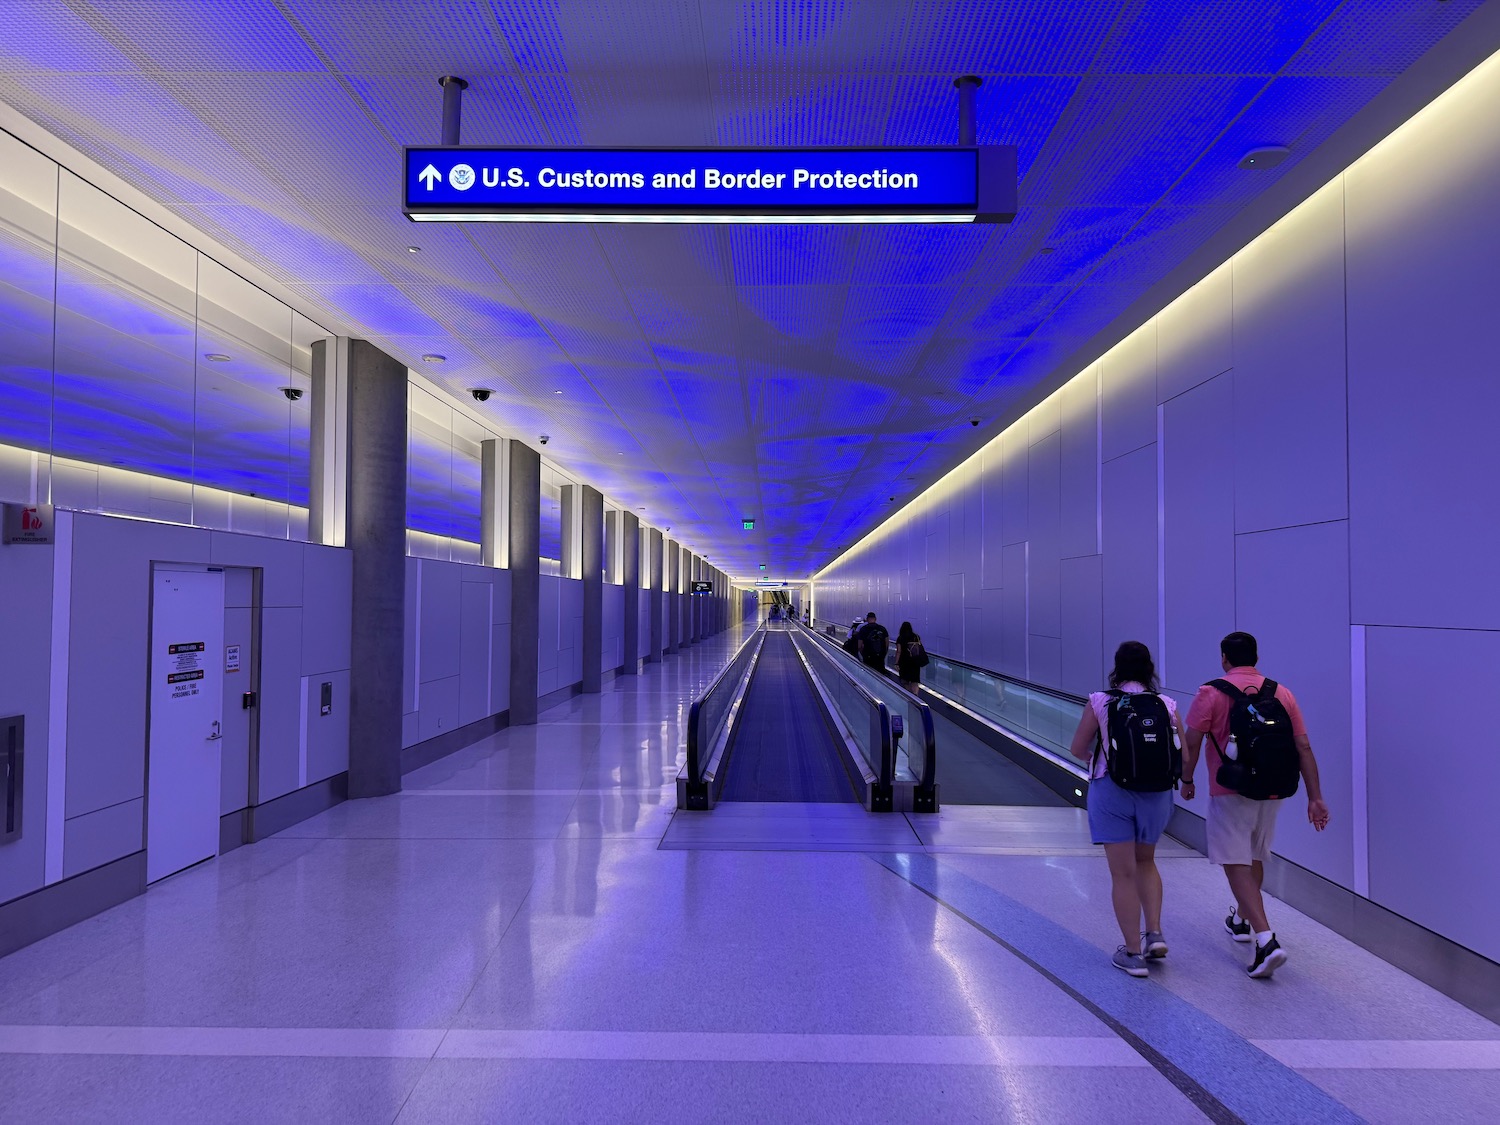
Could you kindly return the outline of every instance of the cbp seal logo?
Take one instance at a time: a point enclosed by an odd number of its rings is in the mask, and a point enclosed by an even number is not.
[[[475,171],[469,164],[457,164],[450,171],[448,179],[451,186],[458,190],[468,190],[475,182]]]

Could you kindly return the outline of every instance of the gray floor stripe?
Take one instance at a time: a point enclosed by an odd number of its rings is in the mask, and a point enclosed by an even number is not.
[[[1108,966],[1100,950],[1061,926],[998,891],[943,865],[933,856],[915,852],[870,857],[1024,961],[1109,1026],[1169,1080],[1211,1120],[1222,1125],[1251,1121],[1312,1121],[1356,1125],[1364,1120],[1324,1091],[1191,1004],[1149,981],[1130,980]]]

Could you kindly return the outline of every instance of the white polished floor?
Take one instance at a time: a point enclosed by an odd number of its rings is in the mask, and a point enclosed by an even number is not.
[[[342,805],[289,831],[158,884],[144,896],[0,961],[0,1122],[998,1121],[1163,1123],[1206,1120],[1494,1121],[1500,1100],[1500,1029],[1284,906],[1274,920],[1293,958],[1272,982],[1248,981],[1220,923],[1227,901],[1219,874],[1185,848],[1164,849],[1169,962],[1144,983],[1113,970],[1107,873],[1073,810],[952,808],[934,817],[867,814],[855,807],[724,807],[711,814],[674,814],[674,784],[688,703],[731,652],[726,636],[547,712],[537,727],[508,730],[407,777],[403,795]]]

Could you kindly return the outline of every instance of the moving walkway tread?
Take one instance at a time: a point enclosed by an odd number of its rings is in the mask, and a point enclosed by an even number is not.
[[[769,629],[737,721],[728,756],[728,772],[720,799],[726,801],[789,802],[856,802],[858,798],[838,748],[838,735],[787,633]]]

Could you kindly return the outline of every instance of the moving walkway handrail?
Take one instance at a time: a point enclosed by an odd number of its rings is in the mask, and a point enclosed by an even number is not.
[[[936,765],[937,751],[935,726],[930,706],[895,680],[882,684],[882,690],[890,692],[908,704],[919,716],[921,727],[919,731],[904,731],[905,737],[911,740],[920,737],[923,753],[921,773],[917,776],[913,800],[914,812],[937,812]],[[801,626],[818,640],[829,645],[843,658],[858,659],[843,649],[839,640],[805,624]]]
[[[706,771],[712,763],[715,749],[723,742],[723,734],[731,727],[743,702],[749,672],[755,665],[766,636],[764,627],[753,630],[718,676],[692,703],[689,710],[686,735],[686,761],[679,779],[679,807],[689,809],[709,809],[712,803]],[[719,704],[724,692],[733,692],[732,698],[713,722],[709,731],[704,730],[705,719],[714,719],[712,704]]]
[[[886,703],[873,695],[868,688],[841,666],[839,661],[830,658],[827,665],[852,688],[864,704],[870,708],[871,742],[878,747],[878,762],[867,762],[875,774],[875,781],[871,788],[869,807],[871,811],[892,811],[893,805],[895,751],[890,710]],[[815,680],[821,680],[803,655],[804,665]],[[868,758],[861,750],[861,756]]]

